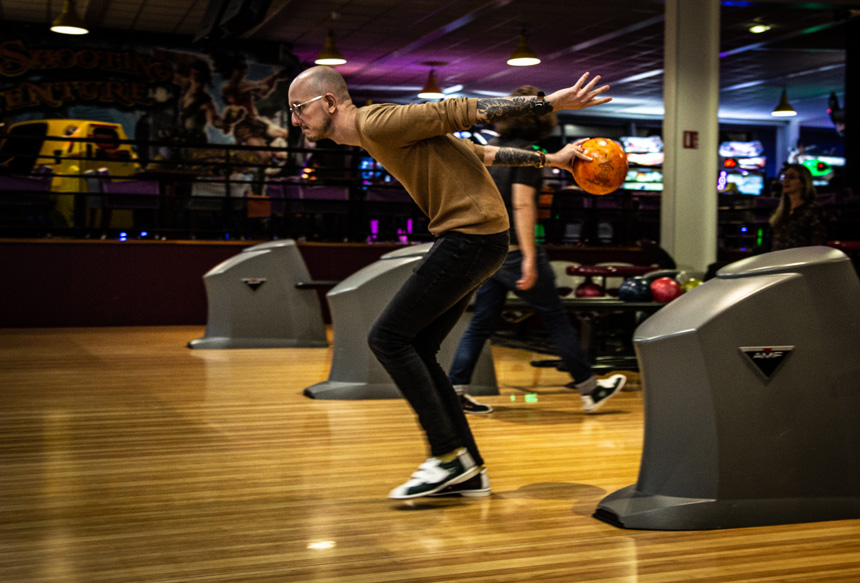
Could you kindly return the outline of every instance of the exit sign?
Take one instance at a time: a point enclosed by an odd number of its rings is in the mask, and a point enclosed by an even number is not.
[[[683,148],[688,149],[698,149],[699,145],[699,133],[696,131],[683,131]]]

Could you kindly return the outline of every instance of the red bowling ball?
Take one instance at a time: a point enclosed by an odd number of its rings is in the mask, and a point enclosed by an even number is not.
[[[599,285],[589,282],[578,285],[575,291],[575,297],[580,298],[599,298],[604,297],[606,293],[603,287]]]
[[[650,284],[653,301],[666,303],[671,301],[682,295],[683,291],[681,287],[675,279],[668,277],[663,277],[655,280]]]

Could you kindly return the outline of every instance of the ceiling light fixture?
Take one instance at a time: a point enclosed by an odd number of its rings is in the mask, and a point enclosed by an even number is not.
[[[86,28],[84,21],[78,14],[74,0],[65,0],[61,14],[53,21],[50,30],[61,34],[78,35],[86,34],[90,31]]]
[[[336,66],[345,64],[347,61],[335,45],[334,40],[333,31],[329,29],[325,42],[324,47],[315,60],[315,64],[322,65]]]
[[[796,111],[790,104],[787,97],[787,91],[783,89],[779,103],[771,113],[772,116],[777,117],[790,117],[798,115]]]
[[[431,69],[426,83],[420,93],[419,91],[418,97],[424,99],[443,99],[445,96],[438,84],[435,75],[435,70]]]
[[[760,34],[768,31],[772,28],[769,24],[757,23],[749,27],[748,32],[755,34]]]
[[[541,62],[534,51],[528,46],[526,30],[524,28],[519,36],[518,45],[514,52],[506,63],[511,66],[531,66],[539,64]]]

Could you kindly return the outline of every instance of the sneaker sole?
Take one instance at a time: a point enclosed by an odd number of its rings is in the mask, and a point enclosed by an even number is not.
[[[428,496],[431,497],[436,497],[438,498],[447,497],[451,498],[456,497],[473,498],[484,497],[488,497],[492,494],[490,490],[482,491],[457,492],[445,493],[435,493]]]
[[[463,410],[465,414],[480,415],[485,415],[489,414],[493,412],[493,408],[489,408],[489,410],[481,411],[477,411],[469,410],[464,408]]]
[[[468,498],[487,497],[491,495],[491,488],[486,489],[462,491],[448,492],[437,492],[433,494],[430,494],[430,497],[470,497]]]
[[[441,484],[434,489],[423,492],[417,494],[394,496],[389,495],[389,499],[398,500],[405,500],[429,496],[438,492],[446,487],[460,483],[469,479],[480,473],[480,468],[477,466],[474,467],[460,475],[453,478],[448,481]]]

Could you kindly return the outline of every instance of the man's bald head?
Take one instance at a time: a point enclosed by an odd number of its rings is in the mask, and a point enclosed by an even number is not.
[[[290,86],[295,86],[301,83],[308,89],[308,93],[319,95],[330,93],[335,96],[339,103],[343,104],[352,102],[347,85],[343,77],[337,71],[330,67],[326,66],[315,66],[300,73],[294,80]]]

